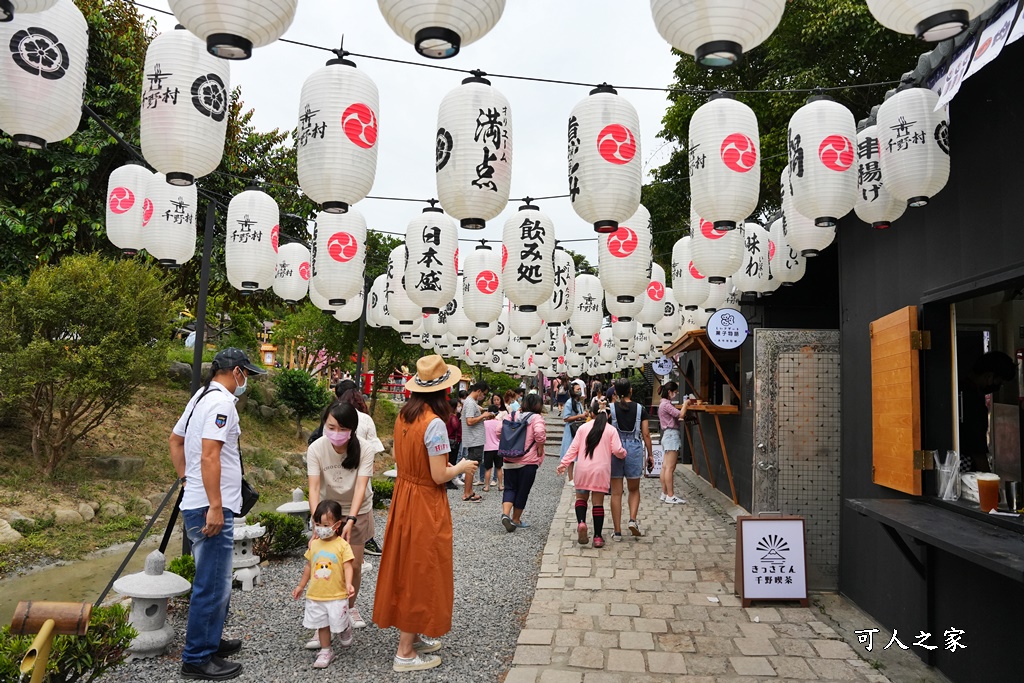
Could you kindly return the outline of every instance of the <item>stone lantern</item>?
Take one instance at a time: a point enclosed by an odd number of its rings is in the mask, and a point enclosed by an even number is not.
[[[164,653],[173,638],[174,630],[166,621],[168,598],[184,594],[192,588],[190,582],[177,574],[165,571],[165,557],[160,551],[155,550],[146,557],[144,571],[122,577],[113,584],[114,591],[133,599],[129,621],[138,632],[138,636],[132,641],[129,650],[131,659],[156,657]]]
[[[292,500],[277,507],[276,512],[293,516],[301,520],[306,528],[308,524],[311,515],[308,501],[305,500],[303,492],[301,488],[297,488],[292,491]]]
[[[266,535],[266,528],[258,524],[248,525],[244,516],[234,517],[234,542],[232,564],[233,574],[232,579],[241,583],[243,592],[251,592],[261,573],[261,569],[259,565],[261,558],[253,553],[252,540]]]

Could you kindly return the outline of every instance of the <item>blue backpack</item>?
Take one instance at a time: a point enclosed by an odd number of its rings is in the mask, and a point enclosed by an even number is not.
[[[534,413],[522,413],[522,420],[516,421],[514,412],[510,418],[503,420],[499,437],[498,455],[505,460],[519,460],[527,454],[526,439],[530,421]]]

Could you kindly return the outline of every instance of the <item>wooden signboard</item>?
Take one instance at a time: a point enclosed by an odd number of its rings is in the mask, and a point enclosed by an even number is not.
[[[799,601],[802,606],[808,607],[805,540],[805,521],[802,516],[742,516],[737,518],[735,586],[743,607],[749,607],[753,601]]]

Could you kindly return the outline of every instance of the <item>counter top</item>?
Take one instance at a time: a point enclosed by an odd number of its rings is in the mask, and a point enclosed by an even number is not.
[[[740,411],[739,406],[733,405],[703,404],[693,404],[687,409],[689,410],[711,414],[739,414]]]

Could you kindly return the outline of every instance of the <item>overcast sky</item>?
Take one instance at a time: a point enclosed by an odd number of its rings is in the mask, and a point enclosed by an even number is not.
[[[615,0],[508,0],[503,17],[491,32],[450,60],[427,60],[389,29],[374,0],[300,0],[296,17],[284,37],[334,48],[345,34],[345,47],[352,52],[501,73],[616,85],[669,86],[676,59],[653,25],[648,2]],[[352,58],[377,84],[380,95],[380,123],[378,167],[371,195],[425,198],[437,196],[434,167],[437,110],[443,96],[462,81],[462,74],[420,67]],[[573,106],[587,95],[590,88],[493,78],[491,83],[508,98],[512,111],[514,160],[511,197],[560,195],[566,193],[566,126]],[[294,128],[297,124],[299,95],[304,79],[333,55],[325,52],[278,42],[255,50],[251,60],[231,63],[231,85],[241,85],[246,106],[255,109],[254,124],[261,130]],[[672,148],[656,137],[668,102],[664,92],[620,91],[639,111],[645,176],[668,159]],[[421,209],[416,204],[365,199],[357,205],[371,228],[404,233],[408,223]],[[594,230],[573,212],[567,198],[538,203],[554,222],[557,239],[592,238]],[[520,204],[514,202],[482,231],[460,230],[460,237],[500,239],[503,222]],[[565,245],[597,262],[596,241]],[[154,16],[161,31],[173,29],[174,18],[139,8],[144,14]],[[163,0],[144,3],[167,9]]]

